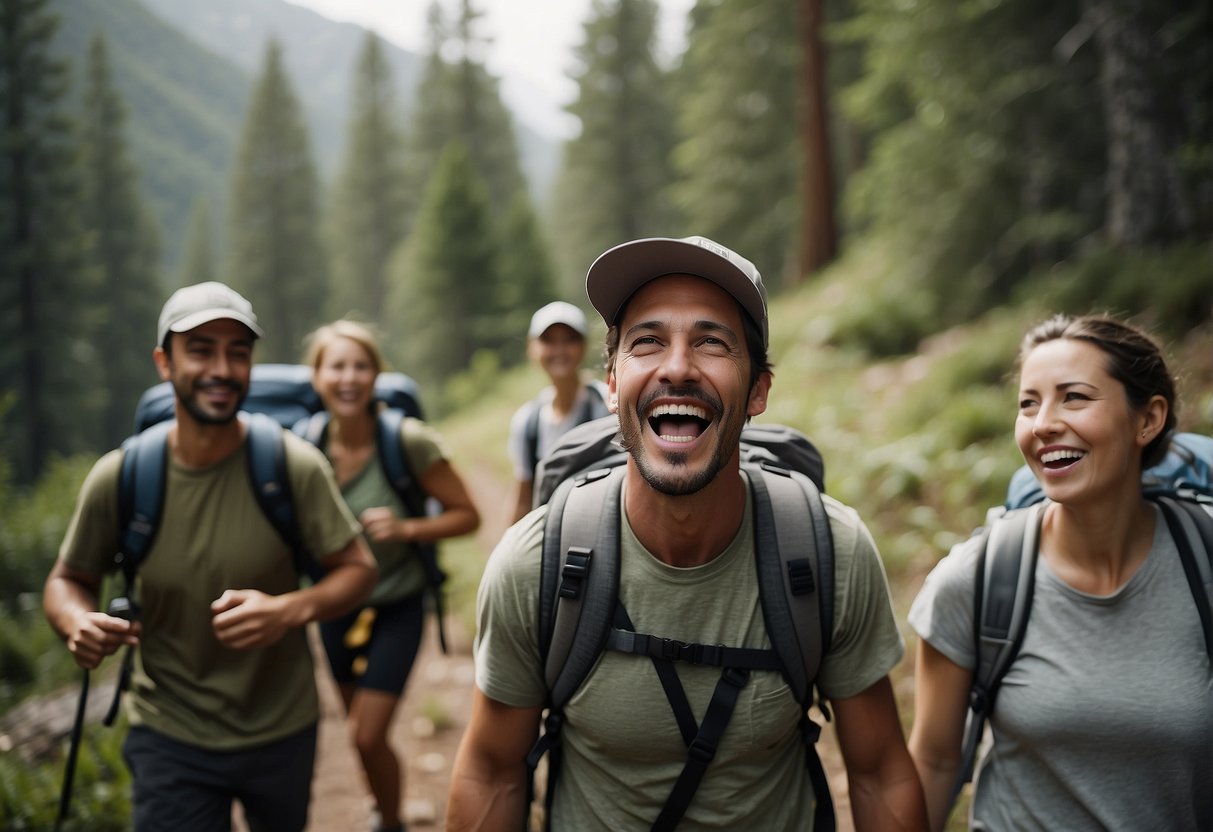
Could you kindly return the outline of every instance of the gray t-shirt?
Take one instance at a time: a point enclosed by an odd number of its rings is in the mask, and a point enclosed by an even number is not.
[[[687,751],[650,660],[608,651],[569,702],[563,734],[564,761],[553,809],[554,829],[587,832],[649,829],[686,761]],[[802,830],[811,826],[813,795],[806,771],[798,705],[778,672],[754,672],[742,693],[718,750],[679,830],[737,829]],[[736,539],[710,563],[694,568],[675,568],[661,562],[640,545],[625,518],[622,527],[621,599],[638,631],[685,641],[769,648],[758,595],[749,501]],[[539,508],[510,529],[491,556],[478,594],[477,685],[490,698],[518,708],[543,704],[546,692],[536,639],[540,550],[545,508]],[[870,536],[854,511],[826,497],[837,560],[833,646],[818,675],[822,691],[832,699],[859,694],[886,675],[904,651],[891,608],[883,568]],[[721,670],[678,663],[677,670],[697,721],[701,719]]]
[[[990,723],[994,743],[978,774],[972,828],[996,830],[1157,830],[1203,832],[1213,829],[1213,670],[1207,657],[1199,619],[1174,541],[1160,515],[1148,559],[1125,585],[1109,596],[1093,596],[1066,585],[1040,557],[1035,574],[1035,593],[1022,650],[1006,674]],[[959,545],[933,569],[910,611],[909,622],[919,635],[960,667],[974,668],[973,593],[977,548],[975,539]]]

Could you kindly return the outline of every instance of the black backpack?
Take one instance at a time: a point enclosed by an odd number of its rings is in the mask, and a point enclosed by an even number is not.
[[[742,462],[752,484],[756,562],[764,620],[774,649],[768,650],[688,643],[635,631],[618,597],[620,557],[620,494],[626,454],[614,441],[618,428],[616,417],[608,416],[569,430],[540,465],[536,477],[535,502],[549,504],[542,547],[538,633],[548,691],[544,731],[527,757],[530,789],[540,759],[550,750],[547,791],[549,814],[561,763],[560,740],[564,707],[584,681],[600,655],[607,648],[651,659],[689,749],[687,762],[652,829],[673,830],[691,802],[728,723],[738,696],[753,670],[781,672],[801,706],[807,765],[817,800],[814,829],[827,832],[836,826],[826,775],[814,747],[822,729],[808,717],[816,675],[832,635],[834,574],[832,535],[821,494],[824,472],[820,453],[802,433],[783,426],[748,425],[742,433]],[[674,669],[674,661],[717,666],[723,671],[701,724],[696,724]],[[825,702],[818,703],[828,720]]]
[[[981,539],[974,595],[974,613],[977,662],[973,677],[960,769],[950,795],[949,806],[953,805],[966,783],[972,780],[979,746],[1004,677],[1022,646],[1031,610],[1044,494],[1025,465],[1011,478],[1006,504],[989,510],[986,524],[975,532]],[[1201,623],[1209,662],[1213,663],[1213,614],[1205,587],[1213,582],[1213,438],[1193,434],[1176,434],[1164,460],[1142,474],[1143,494],[1158,505],[1176,545]]]

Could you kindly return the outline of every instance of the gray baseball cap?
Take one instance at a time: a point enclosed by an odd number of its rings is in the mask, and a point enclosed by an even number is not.
[[[587,271],[586,288],[590,302],[608,325],[614,324],[627,299],[648,281],[669,274],[686,274],[710,280],[732,295],[760,328],[764,346],[768,344],[768,326],[766,293],[760,273],[752,263],[726,247],[702,236],[683,238],[643,238],[618,245],[600,255]]]
[[[162,346],[170,332],[177,333],[185,332],[214,320],[231,319],[243,324],[257,337],[264,335],[251,305],[244,297],[223,283],[208,281],[179,289],[170,296],[161,311],[158,324],[157,346]]]

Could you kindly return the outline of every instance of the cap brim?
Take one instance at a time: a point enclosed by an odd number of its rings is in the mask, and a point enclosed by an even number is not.
[[[686,274],[703,278],[714,282],[735,298],[756,323],[763,327],[766,316],[764,299],[751,277],[739,266],[730,261],[728,251],[711,249],[707,240],[702,244],[674,238],[647,238],[618,245],[600,255],[587,272],[586,289],[590,302],[608,325],[614,324],[620,311],[630,296],[647,282],[668,274]]]
[[[220,309],[218,310],[203,310],[184,317],[176,321],[168,327],[168,331],[176,333],[186,332],[211,321],[229,319],[245,325],[257,338],[263,337],[263,332],[257,322],[249,317],[229,309]]]

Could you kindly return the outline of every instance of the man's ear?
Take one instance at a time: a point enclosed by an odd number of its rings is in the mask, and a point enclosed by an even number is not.
[[[747,406],[747,416],[752,418],[766,411],[769,392],[772,382],[772,374],[768,372],[762,372],[751,389]]]
[[[607,374],[607,382],[608,391],[607,406],[610,413],[614,414],[618,414],[618,397],[616,381],[614,372],[611,369]]]
[[[169,356],[161,346],[158,346],[153,349],[152,357],[159,376],[162,381],[168,381],[171,377],[171,360]]]

